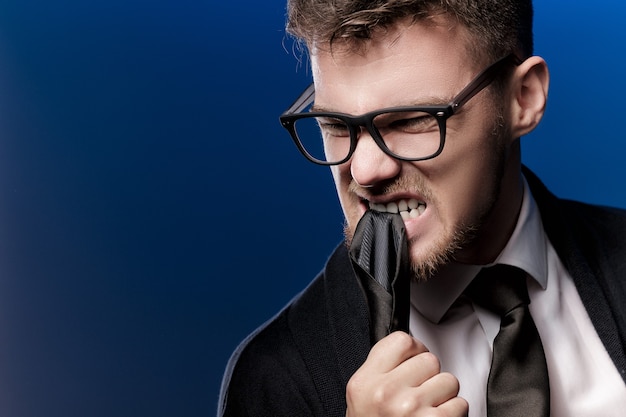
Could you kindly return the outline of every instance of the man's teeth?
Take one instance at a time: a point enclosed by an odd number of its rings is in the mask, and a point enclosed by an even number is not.
[[[379,203],[369,203],[370,209],[381,212],[398,213],[405,219],[415,218],[423,214],[426,208],[426,204],[415,199],[410,199],[408,200],[402,199],[396,202],[390,202],[385,204]]]

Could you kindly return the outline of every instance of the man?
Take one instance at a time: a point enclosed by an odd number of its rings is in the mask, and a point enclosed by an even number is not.
[[[305,44],[309,52],[314,84],[282,119],[303,153],[314,162],[330,165],[346,221],[346,244],[337,248],[320,275],[278,315],[251,336],[239,348],[231,360],[222,389],[219,415],[299,416],[430,415],[479,417],[494,414],[490,369],[497,336],[505,321],[470,296],[471,283],[484,267],[499,264],[511,265],[524,272],[530,299],[529,311],[541,340],[543,369],[547,367],[545,401],[541,414],[529,408],[522,415],[580,416],[618,416],[626,409],[626,358],[624,347],[626,332],[626,239],[626,212],[556,199],[521,162],[520,138],[534,129],[544,115],[549,79],[546,61],[532,54],[532,6],[529,0],[386,0],[290,0],[288,29]],[[368,210],[400,212],[404,221],[412,272],[409,334],[395,331],[370,347],[367,308],[347,252],[358,224]],[[324,136],[323,150],[318,154],[299,123],[313,120]]]

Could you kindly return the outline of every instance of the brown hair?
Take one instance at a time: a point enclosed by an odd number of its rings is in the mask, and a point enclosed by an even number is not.
[[[415,21],[426,19],[444,13],[466,26],[472,36],[471,54],[490,62],[512,52],[524,59],[533,54],[532,20],[533,13],[532,0],[288,0],[287,31],[310,47],[316,45],[327,43],[331,45],[338,40],[352,43],[357,47],[372,36],[375,31],[383,30],[401,19],[409,18]]]

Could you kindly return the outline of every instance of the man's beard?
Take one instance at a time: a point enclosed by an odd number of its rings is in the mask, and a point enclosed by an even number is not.
[[[455,254],[467,247],[474,241],[476,232],[480,226],[476,223],[472,224],[463,224],[458,226],[453,230],[440,236],[439,240],[433,244],[428,253],[424,259],[416,259],[411,256],[411,269],[414,281],[425,281],[437,274],[440,268],[454,260]],[[409,253],[411,250],[411,242],[409,242]]]
[[[458,225],[452,231],[444,231],[436,242],[429,247],[427,255],[419,259],[412,256],[411,251],[414,242],[420,238],[415,238],[408,242],[412,278],[417,282],[424,281],[437,274],[439,268],[453,260],[456,253],[470,245],[475,238],[475,233],[483,222],[488,213],[484,213],[475,223]],[[346,245],[349,247],[352,241],[353,233],[346,220],[344,223],[344,234]],[[490,208],[494,205],[490,202]]]
[[[416,238],[409,241],[409,252],[411,260],[411,268],[414,281],[424,281],[436,275],[441,267],[455,260],[456,254],[472,245],[486,220],[492,212],[501,192],[501,180],[504,174],[506,158],[504,144],[510,132],[501,113],[495,118],[489,139],[494,143],[494,152],[491,156],[493,168],[491,177],[486,179],[485,183],[493,189],[488,200],[482,202],[478,215],[466,222],[454,225],[453,227],[443,231],[439,238],[428,247],[427,252],[418,259],[411,254],[412,247],[414,247]],[[409,178],[401,177],[385,187],[381,194],[393,193],[393,191],[414,189],[419,195],[426,197],[431,201],[435,201],[435,197],[425,185],[422,177]],[[344,223],[344,233],[346,244],[350,245],[353,232],[349,227],[346,219]],[[350,186],[358,189],[358,185],[354,184]]]

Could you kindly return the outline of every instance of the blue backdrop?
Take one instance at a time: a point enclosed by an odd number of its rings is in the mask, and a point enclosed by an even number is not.
[[[306,66],[299,65],[284,32],[284,2],[185,0],[58,0],[3,0],[0,4],[0,415],[5,416],[213,416],[221,377],[229,355],[242,338],[276,312],[312,278],[341,237],[342,218],[328,170],[305,163],[277,122],[277,117],[309,81]],[[626,18],[626,4],[618,0],[599,0],[591,6],[568,0],[543,0],[536,3],[536,51],[550,63],[552,82],[548,111],[540,128],[524,140],[525,160],[559,196],[625,207],[626,151],[621,100],[626,93],[623,22]]]

